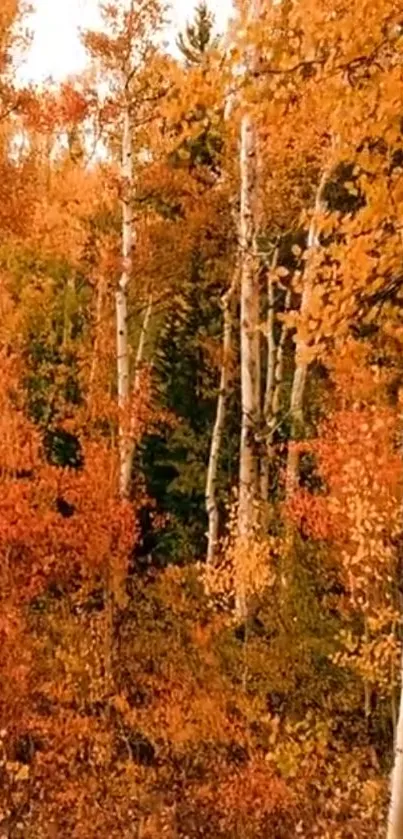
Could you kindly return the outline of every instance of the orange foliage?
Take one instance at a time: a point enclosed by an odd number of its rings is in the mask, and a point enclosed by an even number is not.
[[[379,834],[387,786],[369,728],[371,701],[390,702],[394,724],[401,626],[399,550],[401,541],[401,403],[394,397],[401,380],[401,288],[403,191],[401,174],[402,24],[395,0],[355,3],[333,0],[263,3],[259,23],[248,23],[249,2],[239,2],[231,49],[212,48],[207,60],[187,69],[155,47],[164,12],[159,1],[104,4],[104,30],[85,34],[95,75],[109,88],[105,96],[83,77],[41,93],[13,90],[8,70],[19,3],[3,0],[0,10],[0,365],[0,836],[30,839],[161,839],[286,839],[298,835],[311,839],[372,839]],[[274,338],[285,323],[284,370],[270,468],[274,489],[269,503],[257,504],[250,539],[238,539],[230,512],[222,552],[215,567],[189,566],[187,556],[173,557],[179,567],[136,566],[140,538],[139,513],[148,500],[142,468],[145,436],[178,421],[160,407],[155,364],[164,317],[183,309],[196,260],[202,263],[198,278],[217,300],[235,276],[238,249],[239,123],[248,108],[259,136],[258,241],[263,283],[273,243],[280,242],[274,301],[289,297],[294,311],[279,311]],[[127,186],[116,162],[124,106],[133,120],[134,190],[130,196],[136,242],[128,292],[129,356],[134,368],[148,299],[154,300],[147,351],[122,417],[117,406],[115,296],[121,267],[120,201]],[[292,329],[306,339],[306,361],[321,360],[329,378],[310,368],[309,441],[288,443],[313,463],[313,478],[282,503],[281,473],[290,385],[295,365]],[[136,445],[130,501],[118,498],[118,428]],[[202,327],[196,341],[207,370],[215,379],[222,360],[219,330],[212,336]],[[327,173],[328,195],[318,218],[316,254],[303,242],[322,173]],[[80,456],[59,463],[48,441],[64,433]],[[238,344],[231,355],[234,423],[238,423]],[[259,56],[255,72],[240,76],[240,58],[252,44]],[[86,128],[104,142],[105,162],[91,155],[86,142]],[[306,313],[298,309],[309,258],[311,289]],[[340,188],[358,204],[335,210],[331,200]],[[249,614],[240,616],[239,601],[247,602]],[[226,487],[236,474],[229,463]],[[292,541],[292,574],[286,566]],[[257,428],[257,444],[267,431]],[[338,174],[349,166],[348,181]]]

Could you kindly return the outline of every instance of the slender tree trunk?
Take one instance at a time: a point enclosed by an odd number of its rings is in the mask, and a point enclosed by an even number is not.
[[[212,436],[206,485],[206,507],[208,518],[208,535],[207,562],[212,564],[216,555],[219,527],[219,513],[217,499],[217,482],[219,462],[231,376],[231,358],[233,323],[233,300],[235,289],[235,280],[223,297],[222,303],[223,313],[223,351],[220,382],[218,397],[215,423]]]
[[[241,271],[241,377],[242,399],[242,419],[240,459],[239,512],[239,532],[242,537],[248,536],[254,520],[257,495],[258,463],[256,437],[259,431],[260,417],[260,344],[259,329],[260,309],[259,280],[255,248],[256,230],[255,208],[256,190],[256,160],[257,156],[255,127],[252,118],[247,113],[242,120],[241,135],[241,210],[240,227]]]
[[[274,386],[272,408],[272,416],[273,428],[270,435],[272,439],[274,430],[277,428],[280,422],[281,397],[284,384],[284,370],[285,346],[289,330],[285,322],[282,327],[277,353],[274,381]],[[284,308],[285,313],[289,312],[291,304],[291,290],[288,290],[286,294]]]
[[[141,375],[144,363],[145,352],[149,330],[153,309],[153,296],[150,292],[148,299],[141,328],[135,361],[134,380],[134,392],[138,394],[141,382]]]
[[[135,398],[139,396],[141,389],[142,375],[144,364],[145,353],[153,309],[154,302],[152,293],[150,293],[145,311],[140,333],[136,355],[134,371],[133,394]],[[135,437],[136,419],[136,401],[133,406],[130,424],[130,472],[131,474],[136,447]]]
[[[286,341],[289,330],[285,322],[281,329],[278,344],[276,348],[273,384],[271,391],[271,401],[269,410],[265,411],[266,445],[266,454],[261,473],[261,496],[263,501],[267,501],[268,495],[268,488],[269,468],[270,462],[273,456],[273,440],[275,432],[282,425],[281,411],[282,401],[281,401],[284,384],[284,370],[285,348]],[[289,311],[291,303],[291,289],[286,294],[284,306],[284,314]]]
[[[239,234],[240,244],[240,327],[241,361],[241,392],[242,414],[240,450],[238,517],[238,536],[245,551],[249,539],[253,537],[257,516],[257,503],[260,498],[259,475],[258,436],[260,430],[261,410],[260,333],[260,286],[256,245],[257,231],[258,144],[257,129],[253,115],[247,110],[242,119],[240,145],[240,213]],[[253,73],[257,66],[259,57],[255,46],[250,46],[245,55],[245,73]],[[247,597],[244,586],[240,584],[241,590],[237,592],[236,606],[239,617],[247,619]],[[258,23],[261,12],[261,0],[251,0],[249,19],[251,23]]]
[[[132,199],[133,174],[132,169],[132,135],[129,105],[127,104],[124,115],[122,151],[122,177],[123,181],[122,196],[122,251],[123,263],[121,276],[116,294],[117,361],[117,376],[119,419],[119,453],[120,467],[119,484],[120,494],[123,498],[128,496],[130,489],[132,454],[129,414],[129,357],[127,292],[132,270],[133,236]]]
[[[95,335],[90,369],[88,389],[88,399],[91,411],[92,409],[92,403],[99,358],[99,353],[101,337],[101,332],[102,316],[105,292],[105,282],[104,277],[101,277],[99,281],[96,293],[95,327]]]
[[[260,323],[260,287],[256,246],[257,224],[258,150],[257,129],[252,115],[247,111],[242,118],[240,144],[240,218],[239,223],[241,319],[241,368],[242,420],[240,454],[239,498],[239,534],[243,537],[248,535],[255,516],[255,505],[258,495],[258,475],[257,438],[261,416]],[[245,70],[247,74],[256,70],[259,56],[256,49],[252,44],[245,53]],[[261,10],[261,0],[250,0],[249,21],[254,24],[259,21]]]
[[[306,338],[297,336],[295,358],[295,369],[291,394],[290,407],[291,429],[291,439],[295,441],[304,424],[304,400],[309,363],[307,359],[309,347]],[[312,260],[319,245],[318,226],[318,218],[324,209],[323,202],[323,193],[328,174],[326,170],[322,176],[316,195],[315,207],[309,230],[307,243],[308,251],[306,266],[304,274],[300,312],[301,322],[305,319],[308,314],[311,303],[314,281],[312,274]],[[290,498],[298,483],[299,456],[294,447],[290,445],[288,455],[286,477],[286,495]]]
[[[391,717],[393,732],[393,743],[395,748],[396,742],[397,729],[398,717],[398,712],[396,690],[396,675],[395,664],[392,656],[391,663],[391,670],[390,677],[392,689],[391,690]],[[397,626],[395,620],[393,623],[392,633],[395,641],[397,637]]]
[[[271,438],[270,429],[272,425],[273,418],[272,414],[275,380],[277,353],[277,349],[275,337],[275,303],[273,273],[276,267],[278,258],[278,248],[276,248],[271,266],[268,271],[267,278],[267,301],[268,305],[267,322],[267,358],[265,394],[263,411],[266,434],[266,448],[265,455],[262,459],[260,481],[261,499],[264,503],[268,500],[269,478],[269,471],[271,451]]]
[[[387,839],[403,839],[403,657],[402,655],[401,666],[401,686],[400,707],[397,725],[395,748],[395,757],[392,775],[391,790],[391,798],[388,817]]]

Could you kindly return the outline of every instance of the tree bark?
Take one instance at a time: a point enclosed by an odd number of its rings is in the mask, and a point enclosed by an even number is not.
[[[144,363],[144,359],[147,340],[154,304],[152,292],[150,292],[147,303],[141,328],[135,361],[134,380],[134,392],[138,394],[141,382],[141,375]]]
[[[89,377],[88,390],[88,401],[90,406],[90,410],[92,413],[92,408],[93,394],[98,366],[100,344],[101,340],[101,334],[102,316],[105,292],[105,281],[103,276],[101,276],[96,291],[96,304],[94,329],[95,333]]]
[[[295,359],[295,369],[291,394],[290,405],[291,431],[291,441],[295,441],[304,424],[304,400],[309,363],[307,359],[309,344],[304,337],[299,337],[297,332]],[[308,315],[311,303],[314,281],[312,274],[312,260],[319,245],[318,218],[324,210],[323,195],[328,173],[326,169],[322,176],[317,191],[314,211],[308,234],[307,246],[308,250],[306,265],[304,273],[301,303],[300,308],[300,318],[303,322]],[[298,485],[299,456],[292,444],[288,452],[286,475],[286,496],[290,497]]]
[[[277,349],[275,337],[275,305],[273,273],[277,265],[278,255],[278,248],[276,248],[273,257],[272,264],[268,270],[267,279],[267,301],[268,305],[267,322],[267,357],[265,394],[263,411],[266,437],[266,451],[261,463],[260,484],[261,499],[264,503],[268,500],[269,478],[269,471],[271,448],[271,437],[270,430],[273,418],[272,413],[275,381],[275,377],[277,354]]]
[[[255,206],[256,196],[256,169],[257,157],[255,128],[251,115],[247,114],[243,117],[241,129],[241,206],[240,229],[241,285],[241,363],[242,419],[240,457],[239,496],[239,534],[247,537],[253,524],[257,494],[258,462],[256,437],[258,433],[260,421],[260,341],[259,330],[260,308],[259,280],[255,248],[256,232]]]
[[[231,376],[230,364],[231,360],[233,321],[233,300],[235,289],[235,280],[223,297],[222,303],[223,313],[223,353],[221,367],[221,373],[215,423],[212,436],[206,485],[206,507],[208,518],[208,533],[207,562],[212,564],[216,556],[219,528],[219,513],[217,499],[217,482],[219,462]]]
[[[403,839],[403,657],[402,655],[401,672],[401,686],[400,707],[396,732],[395,753],[395,757],[391,785],[391,798],[388,817],[387,839]]]
[[[140,395],[142,379],[142,374],[144,367],[144,363],[145,353],[148,335],[153,309],[154,302],[152,293],[150,293],[145,311],[140,333],[135,362],[133,382],[133,395],[135,400]],[[136,449],[136,435],[135,431],[136,427],[136,400],[132,406],[132,411],[130,425],[130,472],[131,472]]]
[[[256,249],[257,217],[258,145],[255,121],[250,112],[246,111],[241,121],[240,154],[240,217],[239,228],[241,304],[241,370],[242,416],[240,455],[239,496],[239,517],[238,524],[240,536],[247,536],[253,523],[258,489],[258,464],[256,439],[259,429],[261,411],[260,350],[259,322],[260,318],[260,290]],[[245,53],[245,73],[254,73],[258,62],[257,48],[252,43]],[[253,24],[259,21],[261,9],[261,0],[250,0],[249,22]]]
[[[240,448],[238,515],[238,537],[245,551],[249,540],[253,538],[257,516],[257,503],[260,498],[259,475],[258,436],[260,430],[261,410],[260,333],[260,287],[256,245],[257,225],[258,147],[256,121],[247,109],[241,120],[240,155],[240,217],[239,232],[240,244],[240,326],[241,360],[241,392],[242,414]],[[245,72],[254,74],[259,58],[256,47],[252,44],[245,54]],[[235,598],[238,617],[247,618],[247,598],[244,590],[240,590]],[[249,22],[255,24],[260,20],[261,0],[252,0],[249,13]]]
[[[127,103],[124,114],[122,150],[122,256],[123,260],[122,271],[116,295],[117,362],[117,377],[119,420],[119,484],[120,494],[122,498],[128,497],[130,490],[132,455],[129,412],[129,352],[128,329],[128,311],[127,292],[132,270],[133,241],[132,194],[133,179],[132,164],[132,135],[129,103]]]
[[[274,381],[274,386],[272,408],[272,418],[273,428],[271,431],[271,438],[276,427],[279,425],[280,421],[281,395],[284,383],[284,361],[285,345],[289,331],[288,326],[284,323],[282,327],[277,353]],[[288,290],[286,294],[284,308],[285,313],[289,312],[291,304],[291,290]]]

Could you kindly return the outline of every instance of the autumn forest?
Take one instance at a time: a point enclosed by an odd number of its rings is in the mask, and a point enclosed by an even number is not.
[[[163,41],[170,12],[161,0],[114,0],[101,4],[102,25],[80,34],[88,57],[86,72],[44,85],[22,84],[17,69],[30,41],[27,10],[19,0],[0,2],[0,839],[403,839],[403,703],[401,699],[403,604],[403,0],[237,0],[227,32],[217,32],[213,7],[201,2],[177,34],[175,51]]]

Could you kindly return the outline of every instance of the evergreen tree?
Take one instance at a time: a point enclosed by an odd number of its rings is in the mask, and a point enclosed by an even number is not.
[[[192,23],[188,22],[184,32],[179,34],[177,41],[177,46],[189,65],[196,65],[201,63],[205,58],[208,53],[217,43],[217,38],[213,37],[214,20],[214,16],[209,9],[206,2],[202,0],[196,8],[194,20]]]
[[[173,560],[177,562],[188,561],[205,556],[205,535],[207,526],[205,510],[205,484],[211,431],[214,421],[217,385],[217,372],[206,364],[206,357],[203,347],[203,338],[219,340],[221,325],[219,301],[220,289],[209,276],[202,253],[195,253],[190,277],[174,307],[166,314],[154,368],[160,404],[176,417],[176,422],[145,438],[141,450],[141,468],[145,476],[149,496],[155,500],[157,511],[169,517],[166,526],[159,532],[147,533],[147,523],[143,534],[145,545],[151,548],[154,563],[164,564]],[[239,420],[237,406],[238,392],[234,392],[229,409],[228,430],[222,453],[222,466],[219,490],[220,504],[224,502],[236,477],[238,448],[237,431]]]
[[[218,125],[216,120],[217,114],[213,114],[207,110],[204,102],[195,100],[195,106],[182,115],[182,119],[178,125],[178,132],[182,134],[183,122],[187,123],[189,128],[199,124],[200,132],[192,131],[192,137],[182,141],[178,149],[172,154],[171,163],[176,166],[183,166],[185,162],[191,168],[199,166],[206,166],[216,175],[220,174],[221,164],[220,157],[222,149],[222,124]],[[177,45],[186,62],[187,69],[190,74],[193,68],[202,67],[204,72],[208,67],[208,63],[214,49],[219,47],[219,38],[214,35],[214,16],[208,8],[206,2],[202,0],[196,8],[193,22],[186,25],[185,31],[179,34]]]

